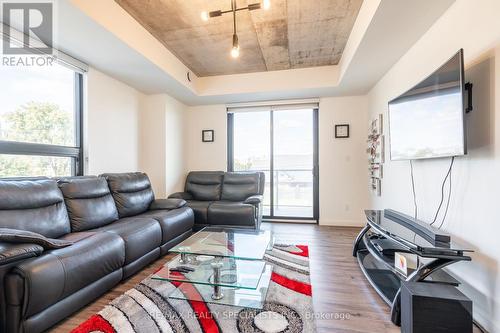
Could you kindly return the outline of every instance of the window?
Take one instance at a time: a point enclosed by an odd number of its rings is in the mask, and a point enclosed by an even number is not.
[[[0,98],[1,102],[0,107],[0,177],[45,176],[54,177],[76,175],[83,174],[81,125],[82,101],[82,74],[62,65],[54,63],[46,66],[0,66]]]
[[[280,105],[280,106],[233,108],[228,109],[228,171],[261,171],[265,173],[266,181],[264,192],[263,214],[267,219],[298,220],[309,220],[313,221],[318,219],[318,182],[317,117],[318,109],[317,105]]]
[[[232,164],[229,171],[261,171],[265,173],[265,183],[263,209],[264,216],[271,216],[271,184],[270,180],[271,150],[269,145],[271,136],[270,117],[269,111],[256,111],[258,112],[239,113],[231,114],[232,126],[232,143],[233,151]]]

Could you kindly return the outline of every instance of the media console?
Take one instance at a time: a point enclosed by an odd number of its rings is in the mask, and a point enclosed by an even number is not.
[[[353,249],[353,256],[357,257],[361,269],[371,284],[384,301],[391,306],[391,319],[394,324],[400,325],[401,321],[400,296],[401,281],[416,282],[443,283],[458,286],[460,282],[441,269],[458,261],[471,261],[470,257],[464,254],[471,251],[457,247],[451,240],[450,236],[427,224],[392,210],[365,210],[367,224],[356,238]],[[411,273],[406,276],[394,267],[394,256],[395,252],[409,253],[418,256],[418,267]]]

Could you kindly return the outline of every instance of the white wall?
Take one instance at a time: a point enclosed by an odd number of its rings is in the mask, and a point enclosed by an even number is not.
[[[185,162],[184,121],[186,106],[175,99],[165,94],[157,94],[143,97],[139,124],[140,132],[140,159],[139,163],[141,170],[148,174],[152,182],[156,197],[163,198],[172,193],[183,189],[183,181],[185,170]]]
[[[365,144],[368,125],[366,97],[344,97],[340,98],[323,98],[320,103],[319,120],[320,217],[320,224],[333,225],[362,225],[362,213],[368,204],[366,189],[368,185],[367,176],[367,158],[365,152]],[[227,117],[225,105],[208,105],[202,106],[188,107],[186,122],[186,141],[187,145],[186,172],[194,170],[227,170]],[[334,123],[349,123],[351,127],[351,137],[347,139],[334,139]],[[202,129],[215,129],[215,143],[202,143],[201,138]]]
[[[204,106],[187,107],[186,122],[186,134],[185,138],[186,142],[186,171],[206,170],[213,171],[220,170],[225,171],[227,168],[227,122],[226,107],[223,105],[208,105]],[[202,130],[209,129],[214,130],[214,142],[202,142]]]
[[[86,91],[85,120],[86,136],[85,148],[88,161],[86,167],[86,173],[95,175],[106,172],[125,172],[138,170],[139,142],[138,121],[140,110],[140,102],[143,95],[136,90],[90,67],[86,77]]]
[[[86,167],[86,173],[95,175],[106,172],[121,172],[142,171],[148,173],[156,195],[159,199],[173,192],[182,190],[185,173],[185,118],[186,106],[167,94],[145,95],[123,83],[96,70],[91,68],[85,77],[87,81],[85,123],[86,132],[85,139],[85,149],[88,160]]]
[[[165,110],[166,96],[162,94],[143,96],[141,108],[141,113],[139,119],[140,145],[140,159],[139,164],[141,170],[147,173],[151,181],[156,197],[160,198],[165,197],[166,191],[166,133],[166,114]]]
[[[320,102],[319,121],[319,169],[320,225],[359,226],[363,224],[363,212],[368,206],[368,194],[366,190],[368,186],[368,169],[366,149],[366,140],[368,127],[367,96],[322,98]],[[346,139],[334,138],[334,124],[350,124],[350,138]]]
[[[184,180],[186,165],[186,144],[184,140],[185,134],[186,106],[175,99],[167,95],[166,102],[166,171],[166,180],[165,184],[166,188],[166,195],[178,191],[182,191],[184,188]]]
[[[472,262],[455,265],[449,269],[464,282],[462,290],[474,300],[474,315],[490,332],[500,332],[500,303],[499,244],[500,227],[498,209],[500,194],[500,137],[497,133],[500,129],[500,32],[500,0],[471,1],[467,0],[458,0],[454,4],[378,83],[369,94],[369,103],[371,118],[382,112],[387,113],[387,102],[403,92],[422,79],[450,57],[460,48],[465,49],[466,79],[474,83],[474,111],[467,116],[469,155],[456,159],[453,174],[453,187],[450,206],[444,229],[452,234],[452,238],[463,245],[476,251],[472,256]],[[416,188],[419,212],[419,218],[428,221],[432,219],[440,199],[440,185],[450,163],[449,159],[419,161],[415,163]],[[412,214],[413,208],[408,162],[389,162],[385,164],[381,198],[371,197],[372,205],[377,208],[391,208]]]

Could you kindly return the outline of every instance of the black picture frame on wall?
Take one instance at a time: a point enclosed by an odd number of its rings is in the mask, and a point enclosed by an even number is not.
[[[214,130],[202,130],[202,142],[214,142]]]
[[[338,124],[336,125],[335,126],[335,138],[349,138],[350,134],[350,131],[349,124]]]

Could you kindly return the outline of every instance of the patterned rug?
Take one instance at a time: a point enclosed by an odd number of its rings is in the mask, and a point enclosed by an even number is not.
[[[312,303],[312,289],[310,284],[308,247],[301,245],[275,245],[272,250],[266,252],[264,260],[273,266],[273,270],[264,308],[260,310],[255,309],[168,298],[169,294],[177,287],[171,283],[147,278],[124,294],[113,300],[102,310],[74,329],[71,333],[89,333],[94,332],[115,333],[153,333],[158,332],[167,333],[211,333],[256,332],[311,333],[316,331]]]

